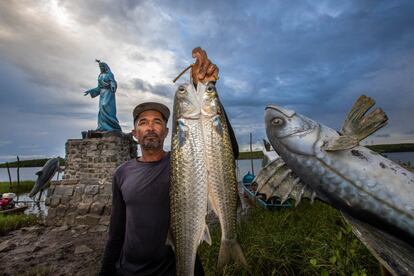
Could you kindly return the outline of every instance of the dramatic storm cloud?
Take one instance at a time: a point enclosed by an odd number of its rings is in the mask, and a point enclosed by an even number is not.
[[[17,154],[23,159],[42,157],[63,156],[66,139],[81,137],[81,131],[96,128],[98,99],[83,96],[84,91],[96,86],[99,69],[93,59],[98,58],[108,63],[118,82],[117,101],[118,118],[125,133],[132,129],[132,108],[143,101],[158,101],[172,107],[172,98],[177,85],[172,83],[177,74],[192,62],[191,49],[197,46],[203,47],[220,69],[219,92],[242,149],[248,144],[249,132],[253,132],[256,148],[265,136],[263,117],[264,107],[270,103],[285,106],[334,128],[339,129],[349,108],[361,93],[374,98],[390,118],[388,126],[366,140],[371,143],[414,142],[414,28],[414,1],[349,1],[343,2],[321,1],[262,1],[255,3],[248,1],[51,1],[0,1],[0,162],[14,160]],[[189,81],[187,73],[180,81]]]

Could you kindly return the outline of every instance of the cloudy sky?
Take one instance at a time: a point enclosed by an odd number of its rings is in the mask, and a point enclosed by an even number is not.
[[[117,114],[124,132],[132,130],[132,110],[135,105],[148,100],[162,102],[171,107],[176,85],[171,82],[182,69],[192,63],[191,49],[202,46],[220,69],[219,92],[236,134],[241,148],[245,148],[252,130],[256,148],[265,136],[263,117],[264,107],[270,103],[288,107],[333,128],[340,129],[346,113],[361,93],[374,98],[390,118],[388,126],[367,139],[368,143],[414,142],[414,1],[177,1],[0,1],[0,162],[14,160],[17,154],[23,159],[43,157],[63,156],[66,139],[81,138],[81,131],[97,128],[98,98],[85,97],[82,92],[96,86],[99,69],[93,59],[98,58],[108,63],[118,82],[117,99]],[[189,81],[188,74],[179,81]],[[168,137],[166,148],[171,144]]]

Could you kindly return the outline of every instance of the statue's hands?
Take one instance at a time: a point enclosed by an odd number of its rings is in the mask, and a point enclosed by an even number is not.
[[[85,91],[87,92],[84,92],[84,96],[87,96],[89,93],[89,91]]]
[[[192,57],[197,59],[191,69],[191,76],[195,85],[201,82],[205,84],[211,81],[216,82],[218,79],[218,74],[219,70],[218,67],[209,60],[205,51],[202,48],[198,47],[193,49],[192,53]]]

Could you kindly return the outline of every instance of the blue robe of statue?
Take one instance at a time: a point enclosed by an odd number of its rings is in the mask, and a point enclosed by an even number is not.
[[[99,62],[99,65],[101,72],[98,78],[98,87],[89,90],[85,92],[85,95],[89,94],[93,98],[100,95],[99,103],[98,124],[97,131],[122,131],[116,116],[116,106],[115,93],[117,88],[117,84],[115,80],[114,76],[107,64],[103,62]]]

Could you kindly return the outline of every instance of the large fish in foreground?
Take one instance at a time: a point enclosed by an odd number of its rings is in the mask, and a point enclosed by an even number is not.
[[[41,170],[36,173],[37,177],[38,176],[34,186],[33,187],[29,194],[29,197],[33,197],[37,193],[45,188],[48,182],[52,179],[55,174],[59,169],[59,159],[57,158],[52,158],[47,161]]]
[[[209,200],[212,208],[218,217],[221,225],[221,242],[217,267],[218,271],[222,271],[223,267],[232,259],[247,268],[248,266],[241,248],[237,240],[236,227],[238,194],[234,155],[228,127],[222,106],[219,99],[215,86],[211,83],[205,85],[199,83],[197,92],[202,96],[201,115],[208,176]]]
[[[171,232],[176,259],[176,275],[182,276],[193,275],[196,255],[199,244],[204,240],[211,244],[211,240],[208,228],[205,218],[207,213],[208,189],[204,147],[200,117],[200,104],[192,84],[181,85],[176,92],[174,103],[171,166],[170,209],[171,209]]]
[[[414,244],[414,174],[388,159],[362,146],[358,146],[358,142],[385,124],[387,119],[381,110],[377,109],[366,116],[363,115],[375,104],[372,99],[362,96],[357,101],[344,124],[341,134],[293,111],[273,105],[266,106],[265,119],[267,135],[273,147],[292,171],[303,181],[305,185],[301,184],[297,181],[288,181],[288,189],[280,189],[284,182],[270,183],[272,193],[286,199],[290,192],[295,190],[295,185],[301,187],[301,192],[296,195],[298,200],[307,193],[311,198],[318,197],[350,215],[388,232],[412,245]],[[266,185],[265,181],[258,186],[259,193]],[[288,169],[286,177],[294,178]],[[268,186],[265,190],[270,191]]]

